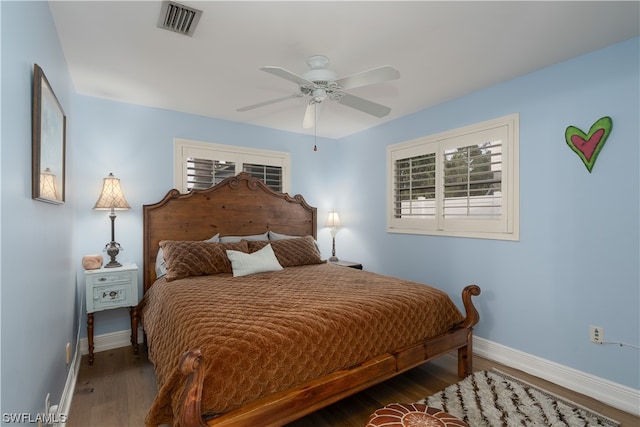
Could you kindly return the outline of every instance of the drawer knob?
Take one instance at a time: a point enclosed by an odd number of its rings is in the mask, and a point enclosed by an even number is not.
[[[98,279],[98,281],[103,282],[107,280],[107,279],[106,277],[102,277]]]

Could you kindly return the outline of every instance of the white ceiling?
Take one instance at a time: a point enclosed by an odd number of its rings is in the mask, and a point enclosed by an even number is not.
[[[317,136],[339,138],[418,111],[495,84],[639,35],[640,2],[577,2],[387,1],[300,1],[203,1],[183,0],[182,4],[204,11],[193,38],[157,28],[161,1],[51,1],[50,6],[76,91],[81,94],[312,135],[314,129],[302,129],[302,121],[308,98],[293,99],[243,113],[237,112],[237,108],[298,92],[296,84],[259,70],[264,65],[280,66],[301,76],[307,71],[306,57],[317,54],[329,56],[329,67],[341,77],[382,65],[391,65],[400,71],[400,79],[350,90],[351,94],[391,107],[391,114],[380,119],[331,101],[325,100],[319,114]]]

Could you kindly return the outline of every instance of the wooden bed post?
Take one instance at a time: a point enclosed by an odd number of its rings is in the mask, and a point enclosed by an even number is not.
[[[469,285],[464,288],[462,294],[463,304],[466,312],[466,316],[461,326],[464,328],[468,329],[467,336],[467,345],[459,348],[458,351],[458,376],[460,380],[473,373],[473,326],[479,322],[479,314],[470,297],[480,295],[481,291],[477,285]]]
[[[204,380],[204,369],[198,369],[201,363],[202,355],[200,349],[186,351],[180,359],[179,368],[181,373],[187,377],[187,381],[185,385],[179,421],[177,425],[181,427],[207,427],[202,418],[201,409],[201,399]]]

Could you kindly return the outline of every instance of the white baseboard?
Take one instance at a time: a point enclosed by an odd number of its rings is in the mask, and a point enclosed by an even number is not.
[[[474,336],[473,347],[473,353],[554,383],[598,400],[611,406],[640,417],[640,391],[566,366],[562,365],[501,345],[479,337]]]
[[[80,367],[81,357],[79,351],[79,341],[76,342],[76,349],[73,356],[59,405],[55,419],[60,421],[53,426],[57,427],[65,427],[66,425],[67,418],[70,412],[71,404],[77,382],[77,379]]]
[[[131,345],[131,334],[130,330],[120,331],[94,336],[94,351],[95,353],[114,349],[124,347]],[[88,354],[88,339],[83,337],[80,341],[80,351],[82,355]],[[144,339],[142,328],[139,328],[138,333],[138,343],[142,343]]]

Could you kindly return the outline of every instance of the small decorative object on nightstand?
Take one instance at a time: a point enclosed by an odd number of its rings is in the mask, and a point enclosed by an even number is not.
[[[138,297],[138,267],[131,262],[120,267],[110,268],[103,268],[85,271],[86,297],[87,327],[89,358],[89,365],[93,365],[94,355],[94,345],[93,341],[94,327],[94,313],[98,311],[126,307],[130,309],[131,327],[131,343],[136,355],[138,351],[137,333],[138,325],[138,315],[137,311]]]
[[[362,270],[363,268],[362,264],[360,263],[353,262],[344,260],[333,261],[329,260],[329,263],[345,267],[347,267]]]

